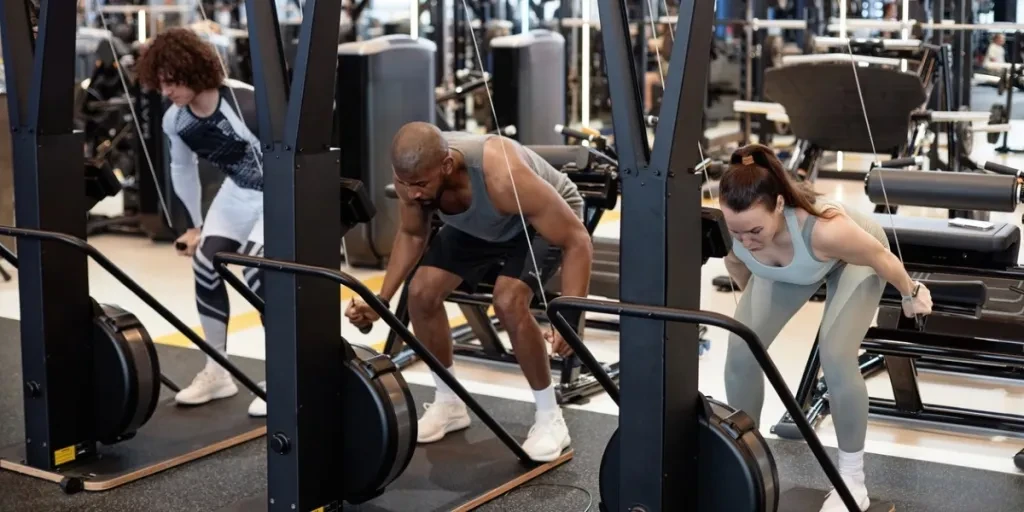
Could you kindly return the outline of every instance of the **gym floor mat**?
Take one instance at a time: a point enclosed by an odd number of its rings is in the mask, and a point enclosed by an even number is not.
[[[248,416],[247,409],[254,396],[243,388],[236,396],[201,407],[180,407],[174,401],[172,391],[162,387],[161,397],[153,416],[137,433],[134,438],[109,446],[99,446],[102,457],[82,464],[71,463],[57,471],[44,471],[24,464],[24,433],[22,393],[20,365],[21,349],[17,322],[0,318],[0,374],[3,391],[0,395],[0,409],[6,411],[0,431],[0,468],[56,483],[68,478],[81,479],[85,491],[105,491],[208,455],[265,436],[266,421]],[[162,372],[180,386],[185,386],[204,364],[201,360],[185,365],[167,365],[164,360],[173,360],[175,351],[197,352],[181,348],[157,346]],[[263,364],[259,361],[251,361],[244,370],[256,381],[263,380]]]
[[[508,449],[483,426],[478,423],[463,432],[450,434],[440,442],[419,448],[406,471],[390,485],[384,494],[371,501],[356,505],[345,504],[344,510],[364,512],[398,512],[422,510],[461,512],[473,510],[539,477],[572,459],[572,452],[568,451],[555,461],[531,468],[521,464],[512,456]],[[267,510],[267,492],[262,492],[224,508],[219,512],[254,512]]]
[[[795,487],[790,489],[781,496],[779,506],[779,512],[800,511],[815,511],[820,509],[822,504],[826,498],[828,493],[820,490]],[[866,512],[895,512],[895,507],[893,503],[886,501],[879,501],[873,498]]]
[[[184,510],[213,511],[266,490],[266,444],[255,440],[106,492],[64,495],[55,484],[0,470],[0,511],[125,512],[179,512]],[[873,498],[894,502],[897,512],[957,512],[983,510],[988,512],[1019,511],[1024,503],[1024,476],[869,454],[864,456],[869,489]],[[481,511],[569,512],[597,510],[599,464],[607,440],[616,427],[618,417],[566,408],[565,417],[573,438],[573,460],[477,509]],[[779,469],[783,489],[798,487],[826,490],[830,485],[806,445],[802,442],[768,439]],[[19,358],[6,350],[0,352],[0,446],[22,442],[22,421]],[[471,478],[472,471],[453,471],[449,474],[433,475],[421,481],[422,488],[416,490],[416,507],[407,510],[422,512],[446,509],[432,504],[445,503],[460,480]],[[482,405],[518,439],[527,433],[534,412],[532,403],[477,396]],[[183,385],[203,363],[205,356],[197,350],[175,349],[161,352],[161,364],[166,374]],[[262,374],[263,361],[236,359],[242,369],[255,377]],[[433,399],[433,389],[412,385],[417,405]],[[512,456],[507,451],[501,454],[503,462]],[[11,322],[0,319],[0,330]],[[828,449],[834,461],[835,449]]]

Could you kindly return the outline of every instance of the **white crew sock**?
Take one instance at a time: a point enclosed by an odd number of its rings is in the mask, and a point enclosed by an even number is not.
[[[838,465],[838,469],[840,473],[844,478],[851,479],[857,483],[863,485],[865,481],[863,458],[864,452],[863,450],[851,453],[839,450]]]
[[[442,380],[440,376],[432,372],[431,374],[435,382],[436,388],[435,401],[440,402],[454,402],[459,401],[458,395]],[[454,377],[455,375],[454,364],[453,366],[446,368],[449,373]]]
[[[560,410],[556,399],[554,384],[552,382],[547,388],[540,390],[533,390],[533,392],[538,413],[546,413],[555,412]]]

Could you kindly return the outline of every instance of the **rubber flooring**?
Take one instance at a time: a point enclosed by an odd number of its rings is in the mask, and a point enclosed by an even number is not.
[[[170,512],[215,510],[266,489],[265,442],[253,441],[108,492],[64,495],[56,485],[0,470],[0,512],[64,511],[75,512],[165,511]],[[896,503],[896,511],[912,512],[1017,511],[1024,509],[1024,476],[869,454],[866,458],[868,485],[874,495]],[[597,511],[598,469],[605,443],[617,424],[618,417],[567,408],[564,413],[574,440],[574,460],[478,509],[486,511]],[[18,339],[11,335],[17,323],[0,318],[0,410],[0,446],[20,442],[23,437]],[[825,489],[828,482],[803,442],[769,440],[777,463],[784,489],[795,485]],[[480,403],[517,438],[525,433],[534,411],[531,403],[479,396]],[[161,363],[167,376],[184,383],[204,360],[201,352],[160,346]],[[439,475],[433,487],[419,489],[416,498],[400,509],[418,512],[451,509],[428,506],[458,477]],[[256,378],[262,375],[262,361],[240,359],[236,361]],[[432,389],[416,386],[412,388],[418,404],[431,398]]]

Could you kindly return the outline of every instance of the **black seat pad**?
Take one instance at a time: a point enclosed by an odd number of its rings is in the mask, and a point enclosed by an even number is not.
[[[809,142],[822,149],[832,151],[870,152],[872,148],[864,117],[864,110],[868,114],[871,130],[878,153],[891,153],[906,143],[910,124],[910,113],[923,106],[927,98],[922,82],[916,74],[874,66],[858,66],[856,78],[850,62],[824,62],[787,65],[767,70],[764,76],[764,92],[767,99],[782,104],[789,118],[789,125],[795,137]],[[858,94],[857,79],[864,94],[863,109]]]
[[[897,236],[900,247],[905,248],[912,246],[939,249],[951,249],[993,254],[998,254],[1013,250],[1020,244],[1020,229],[1015,225],[994,222],[995,228],[986,231],[950,226],[947,219],[916,217],[898,215],[874,214],[875,219],[883,227],[889,240],[890,246],[895,250]]]

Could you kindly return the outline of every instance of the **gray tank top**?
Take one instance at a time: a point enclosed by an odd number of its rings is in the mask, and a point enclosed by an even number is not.
[[[488,194],[482,166],[483,160],[484,143],[493,135],[478,135],[459,132],[442,132],[450,148],[462,154],[470,178],[472,190],[472,202],[466,211],[452,216],[438,211],[439,218],[446,224],[477,238],[492,242],[501,242],[510,240],[523,231],[523,222],[518,214],[506,215],[496,209]],[[535,152],[524,146],[517,146],[524,160],[539,177],[550,184],[569,205],[579,218],[582,219],[584,202],[575,184],[563,173],[557,170]],[[508,172],[504,168],[500,172]]]
[[[811,248],[811,236],[813,228],[818,218],[814,216],[808,216],[801,230],[794,207],[784,207],[784,214],[788,229],[792,233],[793,259],[791,263],[785,266],[772,266],[761,263],[740,243],[734,237],[731,251],[744,263],[753,275],[772,281],[801,285],[810,285],[823,282],[831,271],[844,262],[834,259],[820,260],[814,254]],[[888,240],[881,226],[870,216],[856,210],[843,209],[847,216],[888,248]],[[833,207],[839,207],[840,203],[824,202],[819,205],[819,212]]]

